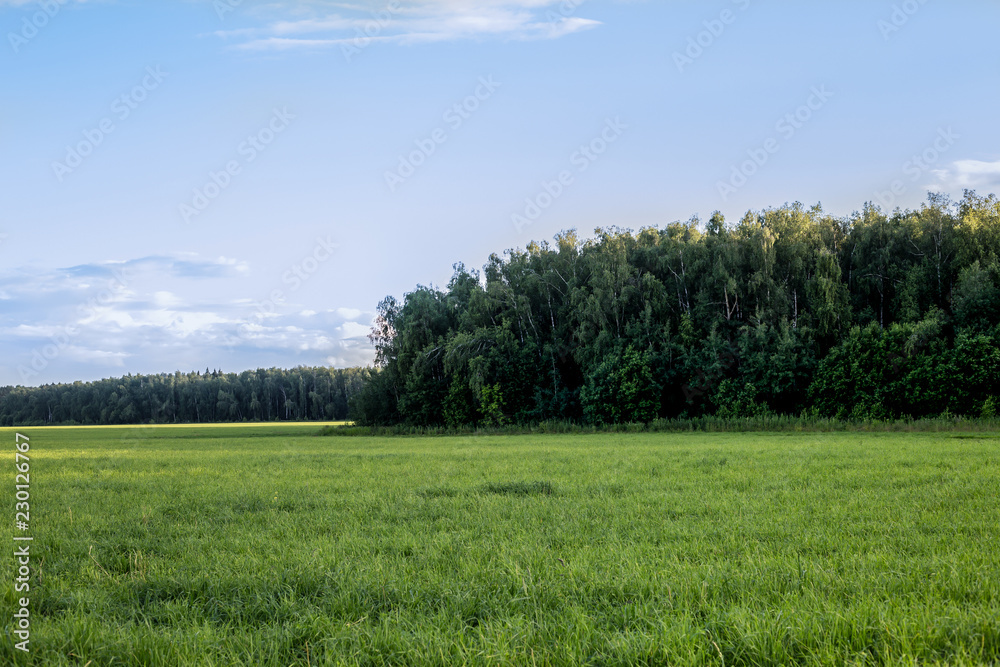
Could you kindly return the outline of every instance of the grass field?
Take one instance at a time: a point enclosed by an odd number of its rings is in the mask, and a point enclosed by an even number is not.
[[[5,625],[0,664],[81,665],[565,664],[569,665],[996,664],[1000,657],[1000,435],[983,433],[641,434],[407,438],[315,437],[315,424],[209,427],[20,429],[31,438],[31,653],[13,649],[14,561],[0,558]],[[0,429],[7,455],[5,540],[10,546],[14,519],[14,429]]]

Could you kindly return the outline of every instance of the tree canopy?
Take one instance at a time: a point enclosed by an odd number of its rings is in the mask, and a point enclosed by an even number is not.
[[[446,289],[418,286],[399,300],[390,296],[380,303],[371,339],[376,348],[376,370],[354,403],[353,417],[361,424],[494,425],[558,419],[602,424],[710,414],[738,417],[772,413],[882,418],[950,413],[976,415],[990,410],[1000,379],[1000,200],[969,191],[958,204],[932,194],[920,209],[885,212],[870,204],[844,219],[796,203],[749,214],[731,225],[717,212],[703,225],[698,218],[634,232],[614,227],[600,228],[586,241],[573,231],[490,258],[481,273],[457,263]]]

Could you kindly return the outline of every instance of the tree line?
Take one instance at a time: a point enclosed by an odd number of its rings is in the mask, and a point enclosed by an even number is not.
[[[349,403],[359,392],[369,373],[365,368],[340,369],[300,367],[289,370],[273,368],[225,374],[219,370],[200,372],[128,376],[84,383],[52,384],[36,387],[0,387],[0,423],[5,426],[60,423],[67,424],[207,423],[212,422],[318,420],[343,420],[347,418]]]
[[[870,204],[849,216],[837,217],[797,204],[749,213],[732,225],[717,211],[704,225],[698,218],[634,232],[613,227],[597,229],[593,238],[583,240],[573,231],[489,258],[481,273],[457,263],[446,289],[418,286],[399,300],[390,296],[380,303],[371,339],[376,349],[376,368],[353,404],[353,419],[364,425],[487,426],[555,420],[607,424],[710,415],[744,417],[778,414],[880,419],[948,414],[993,417],[1000,383],[1000,200],[968,191],[958,203],[936,194],[917,210],[884,211]]]

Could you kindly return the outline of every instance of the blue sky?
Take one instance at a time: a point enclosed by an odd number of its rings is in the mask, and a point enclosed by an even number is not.
[[[995,37],[1000,4],[978,1],[839,2],[536,0],[392,0],[337,2],[0,0],[0,348],[0,384],[40,384],[136,373],[213,368],[234,371],[261,366],[364,365],[373,358],[366,336],[377,301],[424,284],[445,285],[455,261],[479,268],[489,255],[573,228],[588,236],[596,226],[646,227],[721,211],[733,222],[748,211],[798,201],[844,216],[872,200],[886,208],[919,206],[929,189],[960,197],[964,187],[1000,191],[1000,46]]]

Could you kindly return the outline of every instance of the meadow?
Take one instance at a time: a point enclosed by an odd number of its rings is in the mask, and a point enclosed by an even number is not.
[[[0,664],[49,665],[715,665],[980,665],[1000,662],[1000,435],[993,433],[668,433],[413,437],[318,437],[319,425],[254,425],[17,429],[31,438],[32,557],[30,654],[15,651],[10,618],[15,602],[13,557],[0,558],[5,629]],[[7,451],[5,540],[10,546],[14,519],[14,432],[0,429]]]

